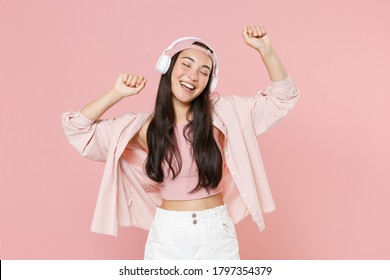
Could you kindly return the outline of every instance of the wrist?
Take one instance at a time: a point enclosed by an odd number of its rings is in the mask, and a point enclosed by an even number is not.
[[[274,55],[275,52],[272,46],[271,45],[269,46],[265,46],[261,48],[258,48],[257,50],[263,58],[264,57],[270,56]]]
[[[107,97],[111,100],[116,103],[117,102],[118,102],[124,98],[120,93],[113,89],[112,89],[107,93]]]

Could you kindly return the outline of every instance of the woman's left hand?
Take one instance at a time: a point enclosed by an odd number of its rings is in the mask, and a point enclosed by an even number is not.
[[[264,27],[260,26],[246,26],[245,24],[242,34],[246,44],[257,50],[261,53],[263,53],[270,49],[271,45],[271,43],[266,31],[265,31]]]

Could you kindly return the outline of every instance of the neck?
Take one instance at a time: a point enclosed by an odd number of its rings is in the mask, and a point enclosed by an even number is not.
[[[174,103],[175,119],[175,123],[178,124],[184,124],[188,122],[187,117],[187,113],[190,108],[190,104],[186,105],[184,104],[175,104],[175,101]]]

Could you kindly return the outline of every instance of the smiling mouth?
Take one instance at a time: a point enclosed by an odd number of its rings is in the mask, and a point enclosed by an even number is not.
[[[194,86],[186,82],[181,81],[180,84],[184,87],[190,90],[194,90],[196,88]]]

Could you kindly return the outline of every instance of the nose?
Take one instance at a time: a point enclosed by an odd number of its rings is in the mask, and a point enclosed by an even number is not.
[[[198,74],[196,70],[195,69],[191,69],[187,74],[188,78],[192,80],[193,81],[198,81]]]

